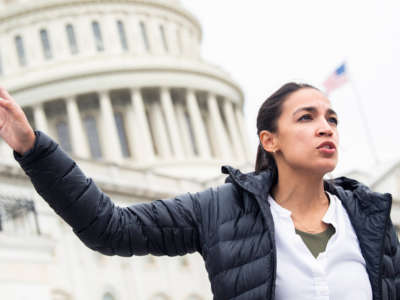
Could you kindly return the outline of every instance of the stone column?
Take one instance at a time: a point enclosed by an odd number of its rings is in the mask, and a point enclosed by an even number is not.
[[[241,142],[245,151],[246,155],[248,161],[253,161],[255,158],[255,153],[253,154],[249,144],[248,134],[247,131],[243,114],[242,110],[238,107],[236,106],[234,109],[235,114],[239,130],[241,137]]]
[[[168,88],[163,87],[161,90],[161,103],[168,129],[168,131],[173,152],[176,158],[181,159],[183,158],[183,149],[180,135],[179,134],[176,115],[175,114],[170,92]]]
[[[216,140],[215,141],[217,156],[224,159],[231,159],[231,144],[227,135],[220,112],[215,94],[209,92],[207,101],[208,109],[210,114],[212,125],[213,130],[214,128]]]
[[[210,158],[211,156],[210,148],[205,127],[201,115],[199,106],[196,97],[194,90],[188,90],[186,98],[188,110],[193,127],[194,131],[195,139],[198,151],[200,156],[204,158]]]
[[[116,125],[113,111],[112,107],[111,100],[107,91],[101,91],[99,94],[100,109],[101,117],[101,129],[100,139],[101,139],[104,152],[104,159],[111,161],[116,161],[118,162],[122,160],[122,153]]]
[[[142,144],[140,136],[142,135],[139,128],[138,120],[136,118],[134,109],[132,104],[126,108],[126,124],[127,122],[126,130],[127,138],[130,150],[131,150],[131,156],[132,156],[134,160],[141,160],[145,159],[145,152],[141,150],[141,146]]]
[[[189,126],[187,123],[187,121],[183,105],[179,104],[175,106],[176,117],[177,115],[178,128],[180,129],[180,133],[185,155],[187,157],[193,157],[195,154],[191,139],[192,139],[190,132]]]
[[[75,155],[79,157],[88,158],[90,157],[90,153],[87,140],[85,134],[85,132],[80,115],[78,106],[76,100],[75,96],[71,96],[66,99],[66,103],[69,131],[71,139],[72,146],[72,150]]]
[[[152,125],[154,138],[156,142],[155,146],[159,155],[164,158],[169,158],[172,156],[170,147],[168,139],[168,135],[165,124],[164,119],[160,105],[158,102],[153,102],[150,107],[150,121]]]
[[[45,115],[45,113],[44,108],[42,103],[39,103],[33,106],[34,123],[35,122],[36,129],[40,130],[48,134],[49,133],[47,119]]]
[[[135,135],[137,139],[141,135],[141,140],[133,141],[137,144],[140,144],[138,151],[140,154],[140,159],[147,160],[154,160],[154,149],[150,131],[148,124],[145,110],[141,93],[139,89],[131,89],[131,100],[137,125],[138,127],[136,132],[140,133],[140,135]]]
[[[224,99],[223,108],[225,116],[228,126],[228,131],[230,134],[234,150],[235,150],[236,156],[239,160],[246,160],[246,156],[241,142],[241,135],[239,130],[238,125],[235,119],[233,104],[232,102],[227,99]]]

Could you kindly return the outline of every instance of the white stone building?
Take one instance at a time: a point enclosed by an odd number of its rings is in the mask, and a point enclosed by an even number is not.
[[[170,197],[184,192],[198,191],[221,182],[220,168],[221,164],[230,164],[243,169],[251,169],[254,158],[247,139],[243,114],[243,94],[239,86],[221,69],[202,60],[200,50],[202,34],[199,21],[176,0],[0,0],[0,83],[6,87],[23,108],[34,128],[46,132],[77,160],[82,169],[118,204],[123,206],[145,201]],[[71,230],[34,191],[30,183],[13,159],[10,149],[2,142],[0,168],[0,298],[11,300],[87,300],[174,299],[178,300],[211,299],[210,287],[201,257],[196,255],[173,258],[148,256],[128,258],[106,257],[89,250],[72,234]]]

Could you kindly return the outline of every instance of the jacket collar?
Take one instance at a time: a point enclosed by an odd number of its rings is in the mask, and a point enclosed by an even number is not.
[[[351,202],[354,194],[359,202],[361,209],[366,209],[376,211],[386,210],[391,203],[391,198],[389,194],[383,194],[372,192],[368,187],[353,179],[345,177],[337,177],[339,178],[324,181],[325,190],[339,197],[346,206],[348,206],[350,200]],[[270,190],[275,179],[272,171],[268,169],[257,173],[253,172],[247,173],[243,173],[239,170],[230,166],[222,166],[222,173],[230,175],[226,178],[225,182],[233,182],[240,186],[243,189],[257,196],[261,196],[266,197]],[[378,197],[381,201],[376,201]]]
[[[274,179],[270,170],[266,170],[258,173],[253,172],[247,173],[242,173],[241,171],[230,166],[222,166],[222,173],[230,175],[226,178],[225,182],[231,182],[235,183],[245,190],[253,194],[258,195],[267,195],[271,188]]]
[[[360,246],[361,251],[366,262],[366,267],[370,280],[372,288],[374,300],[378,300],[382,299],[382,274],[381,276],[384,245],[384,239],[390,213],[392,200],[390,194],[382,194],[371,191],[368,187],[355,180],[344,177],[324,181],[324,186],[325,190],[338,196],[347,212],[357,236]],[[238,170],[229,166],[222,166],[222,172],[229,175],[225,182],[233,182],[250,193],[254,194],[264,216],[267,226],[270,228],[272,240],[274,237],[274,226],[271,213],[267,203],[267,196],[275,179],[271,170],[262,171],[257,174],[255,172],[244,174]],[[274,279],[275,277],[275,268],[274,270]]]

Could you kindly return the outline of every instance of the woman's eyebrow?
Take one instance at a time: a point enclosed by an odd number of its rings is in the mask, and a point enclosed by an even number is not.
[[[333,114],[337,116],[337,114],[333,109],[329,108],[327,111],[328,116],[329,115],[332,115]]]
[[[301,111],[306,111],[312,113],[313,113],[317,112],[317,108],[313,106],[309,106],[305,107],[302,107],[297,109],[293,114],[294,115]],[[337,114],[333,109],[329,108],[326,113],[328,115],[333,115],[331,114],[337,115]]]
[[[295,111],[294,111],[293,115],[294,115],[301,111],[305,111],[313,113],[317,111],[316,107],[312,106],[307,106],[309,107],[303,107],[299,108]]]

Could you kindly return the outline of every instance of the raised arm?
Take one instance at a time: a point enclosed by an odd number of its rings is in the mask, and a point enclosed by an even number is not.
[[[123,256],[140,255],[150,253],[156,255],[178,255],[202,250],[201,231],[200,203],[202,198],[210,198],[213,190],[208,190],[201,193],[184,195],[168,200],[159,200],[149,203],[143,203],[124,208],[116,206],[95,184],[91,179],[86,177],[73,160],[52,140],[42,132],[34,132],[30,126],[22,110],[4,89],[0,89],[0,135],[15,151],[14,156],[31,180],[36,190],[61,217],[71,226],[76,234],[88,247],[108,255],[119,255]]]

